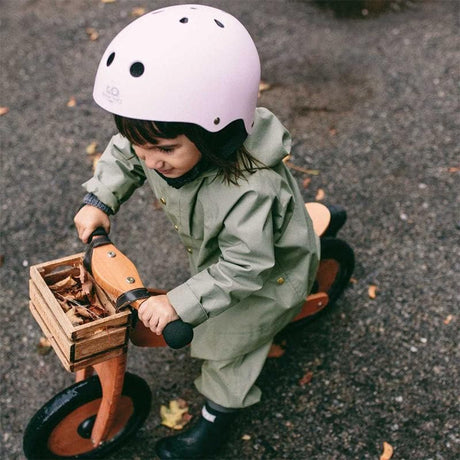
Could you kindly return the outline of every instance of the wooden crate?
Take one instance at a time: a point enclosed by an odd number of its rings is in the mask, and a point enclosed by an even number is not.
[[[128,340],[128,329],[130,318],[130,313],[129,309],[116,313],[113,301],[97,286],[98,295],[106,309],[110,312],[109,316],[80,325],[74,326],[66,315],[52,292],[48,286],[68,276],[82,263],[83,253],[47,262],[30,267],[30,310],[64,366],[69,371],[73,372],[122,354],[126,352]]]

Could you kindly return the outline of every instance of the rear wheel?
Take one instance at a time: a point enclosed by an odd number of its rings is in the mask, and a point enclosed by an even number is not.
[[[101,385],[97,376],[90,377],[67,388],[47,402],[31,419],[26,429],[23,440],[24,453],[29,460],[36,459],[86,459],[99,458],[106,455],[124,442],[142,426],[150,410],[151,398],[151,393],[146,381],[135,375],[126,372],[121,399],[113,426],[106,441],[99,446],[93,446],[91,439],[91,432],[102,397]]]

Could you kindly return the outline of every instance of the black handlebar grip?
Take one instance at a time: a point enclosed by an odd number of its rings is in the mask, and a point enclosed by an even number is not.
[[[192,341],[193,337],[193,329],[190,324],[183,322],[180,318],[167,324],[163,330],[163,336],[168,346],[174,349],[178,349],[186,346]]]

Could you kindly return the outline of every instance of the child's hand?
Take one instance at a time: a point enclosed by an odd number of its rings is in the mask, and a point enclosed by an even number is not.
[[[138,311],[138,316],[146,327],[152,329],[150,330],[160,336],[165,326],[170,322],[179,319],[179,317],[173,307],[170,303],[166,295],[159,295],[157,296],[152,296],[142,303]]]
[[[86,205],[79,210],[79,212],[75,215],[74,220],[78,235],[82,242],[86,244],[90,235],[96,228],[101,227],[105,228],[106,233],[110,233],[110,220],[108,215],[101,210],[91,205]]]

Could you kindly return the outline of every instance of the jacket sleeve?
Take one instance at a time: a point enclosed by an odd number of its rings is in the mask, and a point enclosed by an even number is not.
[[[273,205],[273,197],[259,195],[253,191],[247,191],[230,210],[223,223],[223,227],[218,237],[218,241],[221,255],[217,262],[194,276],[181,285],[168,292],[168,298],[183,321],[196,325],[200,324],[209,317],[216,316],[253,293],[261,289],[275,263],[272,209]]]
[[[99,200],[110,208],[116,214],[121,204],[131,196],[135,189],[141,186],[145,180],[145,173],[139,160],[131,148],[129,141],[119,134],[112,137],[104,152],[96,165],[94,176],[82,186],[90,193],[94,194]]]

